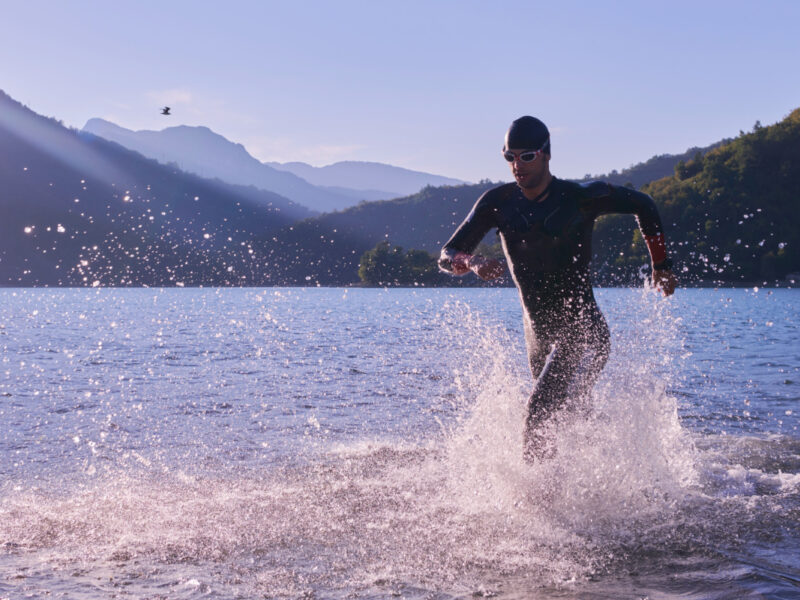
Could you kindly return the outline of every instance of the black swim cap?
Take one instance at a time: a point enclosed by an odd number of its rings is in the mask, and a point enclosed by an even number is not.
[[[537,118],[530,116],[524,116],[514,120],[506,133],[504,151],[510,149],[519,149],[536,150],[542,148],[545,154],[550,155],[549,132],[545,124]]]

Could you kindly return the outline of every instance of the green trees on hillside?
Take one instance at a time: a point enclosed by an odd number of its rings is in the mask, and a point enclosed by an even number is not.
[[[412,249],[406,252],[399,246],[393,246],[387,241],[382,241],[361,256],[358,274],[361,281],[368,285],[382,286],[393,285],[436,285],[441,278],[436,262],[436,258],[425,251]]]
[[[470,286],[501,286],[510,284],[510,279],[506,277],[490,282],[484,282],[473,276],[457,277],[441,272],[437,264],[437,257],[423,250],[411,249],[405,252],[401,246],[393,246],[387,241],[382,241],[361,256],[358,273],[361,283],[370,286],[441,286],[453,287]],[[502,251],[499,246],[487,246],[482,244],[476,250],[476,254],[497,258],[502,258]]]
[[[800,268],[800,108],[780,122],[767,128],[756,124],[752,132],[741,135],[731,142],[677,166],[675,176],[655,181],[643,187],[643,191],[652,195],[659,207],[675,252],[687,273],[699,278],[725,281],[750,280],[774,281]]]

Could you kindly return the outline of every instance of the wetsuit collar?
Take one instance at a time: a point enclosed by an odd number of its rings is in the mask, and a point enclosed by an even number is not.
[[[536,203],[543,199],[549,192],[556,178],[551,176],[551,179],[546,188],[534,198],[529,202]]]

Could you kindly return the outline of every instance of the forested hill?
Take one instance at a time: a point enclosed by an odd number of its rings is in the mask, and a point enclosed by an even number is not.
[[[730,138],[704,147],[694,147],[681,154],[663,154],[652,157],[648,160],[619,171],[615,170],[607,174],[601,175],[586,175],[580,181],[587,181],[602,180],[617,185],[632,186],[637,189],[646,184],[661,178],[671,176],[678,164],[685,163],[714,149],[730,142]]]
[[[788,273],[800,271],[800,108],[780,122],[764,128],[758,124],[752,130],[694,160],[679,164],[674,175],[648,184],[642,189],[652,195],[658,204],[677,254],[684,267],[699,277],[727,281],[771,281],[783,279]]]

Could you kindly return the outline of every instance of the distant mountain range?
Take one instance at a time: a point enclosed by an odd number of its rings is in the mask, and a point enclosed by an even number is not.
[[[276,234],[282,227],[313,215],[310,210],[272,192],[202,178],[160,163],[98,137],[65,128],[57,120],[41,117],[0,91],[0,286],[110,285],[249,285],[268,282],[267,267],[254,260],[253,237]]]
[[[0,286],[356,285],[360,256],[382,243],[436,253],[482,192],[496,183],[429,186],[407,197],[363,203],[338,211],[319,214],[280,195],[251,185],[237,185],[184,172],[174,162],[164,164],[93,134],[65,128],[56,119],[41,117],[0,91]],[[697,278],[720,277],[736,278],[775,277],[800,269],[797,211],[792,208],[800,191],[800,110],[781,123],[745,134],[714,149],[692,149],[682,156],[663,155],[606,178],[623,177],[634,186],[644,172],[658,179],[644,186],[659,206],[675,256],[683,271]],[[635,281],[645,260],[643,245],[634,232],[635,220],[627,216],[609,216],[599,220],[592,242],[600,281],[607,284]],[[310,171],[330,178],[315,180],[334,184],[348,163],[340,163],[336,168]],[[201,128],[186,128],[206,142],[217,134]],[[232,153],[237,146],[221,138],[220,145]],[[459,278],[460,284],[474,285],[474,277]],[[281,174],[318,189],[292,173]],[[484,242],[494,245],[497,238],[491,233]],[[249,157],[240,146],[239,157]],[[258,162],[258,167],[280,172]],[[359,184],[370,185],[366,175]]]
[[[181,169],[204,177],[217,178],[230,183],[253,186],[279,194],[318,212],[328,212],[349,207],[364,201],[395,198],[413,193],[428,185],[451,185],[463,183],[457,180],[378,163],[360,162],[343,162],[319,168],[303,163],[262,163],[248,153],[242,144],[234,143],[205,127],[175,126],[159,131],[132,131],[105,120],[95,118],[88,121],[82,131],[116,143],[163,163],[174,163]]]
[[[386,200],[414,194],[426,186],[436,187],[462,185],[467,182],[451,178],[420,172],[375,162],[343,161],[322,167],[316,167],[300,162],[281,163],[269,162],[265,164],[279,170],[290,172],[315,185],[337,190],[344,190],[354,187],[359,193],[368,192],[376,197],[371,200]]]

